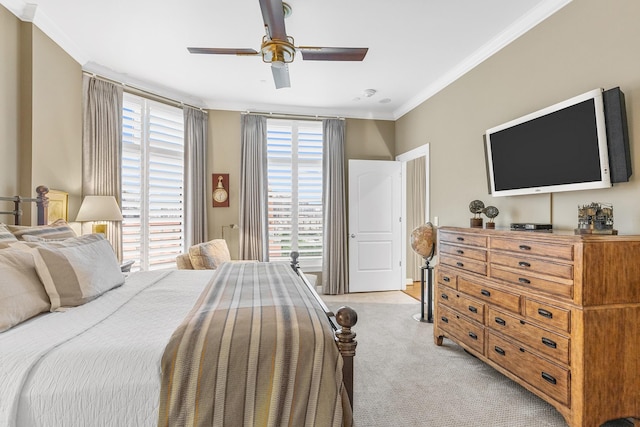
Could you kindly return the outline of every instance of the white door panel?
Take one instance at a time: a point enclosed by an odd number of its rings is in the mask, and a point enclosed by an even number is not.
[[[400,290],[402,285],[401,259],[401,163],[393,161],[377,161],[349,160],[349,167],[349,292],[358,292],[392,290]]]

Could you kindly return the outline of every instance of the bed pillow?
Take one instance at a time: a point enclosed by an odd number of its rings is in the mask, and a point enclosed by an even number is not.
[[[125,277],[122,273],[118,261],[110,244],[102,234],[90,234],[57,242],[29,243],[34,246],[29,250],[33,255],[37,272],[51,301],[51,311],[81,305],[124,283]]]
[[[212,269],[216,269],[224,262],[230,261],[230,254],[225,239],[215,239],[210,241],[194,245],[189,248],[189,258],[194,270]]]
[[[9,246],[9,244],[17,241],[17,238],[11,232],[4,224],[0,224],[0,248],[5,248]]]
[[[65,220],[59,219],[51,224],[39,226],[17,226],[7,225],[8,228],[18,240],[25,240],[24,236],[29,235],[39,237],[45,239],[63,239],[77,236],[73,229],[68,224]]]
[[[36,272],[33,256],[28,252],[15,249],[2,249],[0,253],[0,333],[40,313],[48,311],[50,307],[49,299],[41,282]]]
[[[189,254],[181,254],[176,257],[176,264],[178,269],[194,269],[189,257]]]

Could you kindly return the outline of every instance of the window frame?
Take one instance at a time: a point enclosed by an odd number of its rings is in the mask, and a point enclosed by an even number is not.
[[[185,244],[184,143],[184,114],[181,108],[132,93],[125,92],[123,96],[122,151],[122,175],[121,194],[123,218],[123,261],[134,260],[133,271],[142,270],[153,270],[175,266],[175,256],[184,253]],[[164,176],[175,185],[167,184],[164,191],[158,183]],[[154,165],[162,164],[161,160],[166,160],[166,169],[157,169],[154,173]],[[126,173],[138,166],[137,175]],[[131,141],[139,149],[131,149]],[[128,176],[132,177],[133,184],[127,181]],[[127,162],[127,156],[132,160]]]
[[[291,189],[290,200],[290,238],[291,250],[296,250],[300,253],[299,262],[300,266],[308,271],[321,271],[323,262],[323,208],[322,204],[323,170],[323,130],[321,121],[289,119],[277,119],[267,118],[267,175],[268,187],[267,202],[269,253],[269,261],[290,261],[289,253],[280,252],[280,256],[275,256],[272,249],[273,239],[273,219],[272,215],[274,200],[271,182],[276,164],[285,167],[290,164],[290,183]],[[285,159],[281,157],[273,157],[274,147],[272,134],[285,128],[290,130],[290,157]],[[319,232],[309,233],[310,241],[316,238],[319,242],[317,246],[312,243],[310,248],[301,247],[300,236],[304,228],[310,229],[319,228]],[[316,138],[309,142],[301,133],[301,128],[304,135],[311,135]],[[315,255],[304,255],[309,250],[320,252]],[[309,152],[301,157],[301,146]],[[306,177],[306,185],[301,185],[301,177]],[[300,201],[305,195],[309,204]],[[302,224],[305,217],[309,222]],[[304,132],[305,128],[313,132]],[[320,213],[314,215],[313,210]],[[306,207],[307,215],[303,214]],[[319,158],[316,157],[319,150]]]

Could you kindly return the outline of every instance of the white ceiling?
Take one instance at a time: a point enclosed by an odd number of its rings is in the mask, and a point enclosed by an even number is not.
[[[258,0],[111,0],[107,1],[65,0],[0,0],[3,5],[23,20],[33,22],[83,66],[85,70],[193,105],[213,109],[384,119],[395,120],[572,0],[287,0],[294,12],[286,21],[287,35],[294,37],[296,45],[350,47],[369,47],[369,52],[363,62],[302,61],[300,54],[289,67],[292,87],[275,90],[270,67],[258,57],[240,57],[224,55],[194,55],[187,52],[187,46],[201,47],[260,48],[264,29]],[[364,89],[376,89],[376,94],[368,98],[363,96]]]

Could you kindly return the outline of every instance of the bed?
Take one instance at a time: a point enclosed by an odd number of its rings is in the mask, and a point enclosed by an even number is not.
[[[353,359],[356,343],[351,328],[357,320],[355,312],[347,307],[341,308],[334,316],[322,302],[298,267],[295,256],[291,264],[243,262],[223,264],[218,270],[173,270],[133,273],[119,282],[114,269],[115,257],[105,269],[94,259],[88,275],[114,279],[96,294],[69,309],[63,292],[49,293],[51,306],[57,311],[41,313],[0,333],[0,426],[91,425],[135,426],[216,425],[293,425],[342,426],[352,424]],[[49,256],[46,251],[65,252],[72,261],[79,245],[105,245],[103,238],[91,235],[50,243],[20,243],[5,250],[17,252],[13,247],[22,245],[46,263]],[[50,277],[38,270],[38,276],[47,290],[62,262],[53,260],[49,264]],[[77,265],[87,260],[77,255]]]

